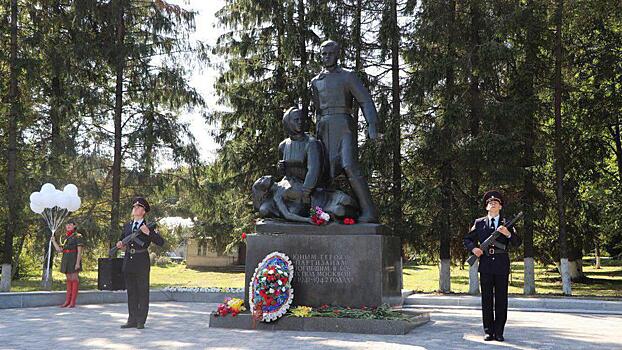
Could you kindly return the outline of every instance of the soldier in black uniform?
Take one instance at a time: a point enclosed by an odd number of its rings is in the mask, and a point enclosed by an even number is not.
[[[128,310],[129,316],[126,324],[122,325],[121,328],[134,328],[143,329],[147,318],[149,306],[149,285],[150,263],[148,248],[151,242],[161,246],[164,244],[164,240],[155,229],[149,227],[144,217],[150,210],[150,206],[146,199],[138,197],[133,200],[132,214],[133,220],[124,225],[122,233],[119,240],[116,245],[118,249],[125,249],[123,268],[128,298]],[[123,245],[122,239],[138,229],[142,232],[136,238],[145,244],[141,246],[137,242],[133,240],[129,242],[127,246]]]
[[[464,237],[464,244],[467,249],[479,257],[479,266],[482,306],[483,324],[486,335],[484,340],[489,341],[493,340],[504,341],[503,331],[507,318],[508,294],[508,278],[510,270],[510,261],[507,249],[511,246],[516,247],[520,246],[521,240],[512,227],[512,232],[503,226],[507,220],[499,215],[503,202],[501,194],[497,191],[488,191],[484,196],[484,202],[489,215],[476,219],[471,231]],[[506,246],[506,250],[493,245],[486,254],[476,245],[485,241],[496,229],[503,234],[496,241]]]

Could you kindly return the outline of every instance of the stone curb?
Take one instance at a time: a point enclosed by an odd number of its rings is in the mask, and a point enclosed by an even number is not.
[[[35,291],[33,292],[12,292],[0,293],[0,309],[37,307],[54,306],[64,303],[65,299],[65,291]],[[224,292],[197,292],[169,291],[161,289],[155,289],[150,291],[150,301],[166,301],[189,302],[218,303],[222,303],[225,297],[232,297],[244,299],[244,293]],[[80,291],[78,295],[77,304],[85,305],[90,304],[127,303],[127,296],[126,291],[110,291],[88,290],[86,291]],[[410,291],[402,290],[402,298],[413,293]]]
[[[549,311],[556,312],[606,314],[622,314],[622,301],[601,300],[593,299],[581,299],[564,297],[556,298],[510,297],[508,301],[508,309],[527,311]],[[458,307],[472,309],[481,307],[481,300],[479,296],[463,295],[450,295],[412,294],[404,297],[404,306],[425,308],[454,307]]]
[[[36,292],[16,292],[0,293],[0,309],[54,306],[62,304],[65,300],[65,292],[61,291],[38,291]],[[191,292],[171,291],[161,290],[150,290],[150,301],[157,302],[167,301],[188,302],[221,303],[225,297],[232,297],[243,298],[243,293],[207,292]],[[89,291],[79,291],[77,305],[95,304],[122,303],[127,302],[127,295],[125,291],[105,291],[89,290]]]

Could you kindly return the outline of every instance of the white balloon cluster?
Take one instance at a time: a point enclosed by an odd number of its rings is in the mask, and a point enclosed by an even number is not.
[[[63,191],[57,190],[53,184],[45,183],[39,192],[33,192],[30,196],[30,207],[33,212],[41,215],[44,219],[53,236],[69,213],[78,210],[81,205],[81,200],[78,194],[78,188],[73,184],[69,184],[64,187]],[[46,281],[48,281],[49,277],[51,250],[51,238],[50,240],[47,257]]]
[[[64,187],[63,191],[56,189],[53,184],[47,183],[41,187],[40,192],[33,192],[30,196],[30,207],[32,211],[38,214],[42,214],[45,209],[57,207],[60,209],[66,209],[70,212],[73,212],[79,209],[81,205],[81,200],[79,196],[77,187],[73,184],[69,184]]]

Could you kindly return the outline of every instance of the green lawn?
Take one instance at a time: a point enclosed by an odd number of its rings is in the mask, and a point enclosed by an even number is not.
[[[151,274],[151,285],[154,289],[169,286],[200,287],[225,287],[244,288],[244,274],[240,272],[224,272],[189,269],[184,265],[172,264],[166,267],[152,267]],[[573,283],[572,290],[574,296],[622,297],[622,261],[608,261],[603,263],[603,267],[598,270],[586,263],[583,270],[588,278],[582,283]],[[426,293],[435,292],[438,288],[438,265],[406,265],[404,269],[404,288]],[[561,279],[555,271],[546,269],[540,266],[536,268],[536,290],[538,294],[561,295]],[[466,293],[468,289],[468,270],[455,267],[451,269],[451,290],[456,293]],[[509,292],[513,294],[522,294],[523,268],[522,262],[512,263],[511,283]],[[40,290],[40,277],[33,276],[14,281],[12,291],[33,291]],[[81,290],[97,289],[97,271],[86,271],[81,274]],[[56,280],[53,285],[53,290],[64,290],[64,275],[54,272]]]
[[[576,282],[572,284],[572,292],[574,296],[622,297],[622,265],[618,261],[616,265],[604,265],[598,270],[588,264],[584,265],[584,272],[588,278],[582,283]],[[418,266],[405,266],[403,275],[404,279],[404,288],[427,293],[437,291],[439,286],[438,265],[420,265]],[[538,265],[535,272],[536,276],[536,292],[540,294],[561,295],[561,278],[557,272],[551,269],[547,269]],[[451,290],[456,293],[468,293],[468,269],[461,270],[457,267],[451,267]],[[509,290],[509,294],[523,294],[523,275],[524,267],[522,262],[514,262],[512,266],[512,272]]]
[[[171,264],[166,267],[153,266],[151,269],[150,284],[152,288],[162,288],[168,286],[203,287],[225,287],[242,288],[244,284],[244,273],[236,272],[226,272],[204,271],[186,268],[186,266],[181,264]],[[29,276],[12,282],[12,291],[17,292],[40,290],[40,276]],[[97,270],[91,271],[84,271],[80,273],[80,290],[97,289]],[[53,290],[65,290],[65,275],[55,270],[54,277]]]

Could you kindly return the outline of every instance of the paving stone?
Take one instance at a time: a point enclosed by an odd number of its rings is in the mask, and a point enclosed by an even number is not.
[[[318,332],[242,330],[208,328],[209,314],[218,304],[205,303],[156,302],[151,304],[148,322],[144,330],[131,329],[122,330],[118,327],[125,322],[127,317],[127,305],[120,304],[80,305],[74,309],[51,307],[8,309],[0,310],[0,349],[9,349],[184,349],[327,349],[331,350],[354,349],[410,349],[414,350],[479,349],[563,350],[586,349],[622,349],[622,315],[591,315],[510,311],[505,335],[506,343],[484,342],[481,324],[481,310],[442,310],[430,312],[431,321],[405,335],[378,335]]]

